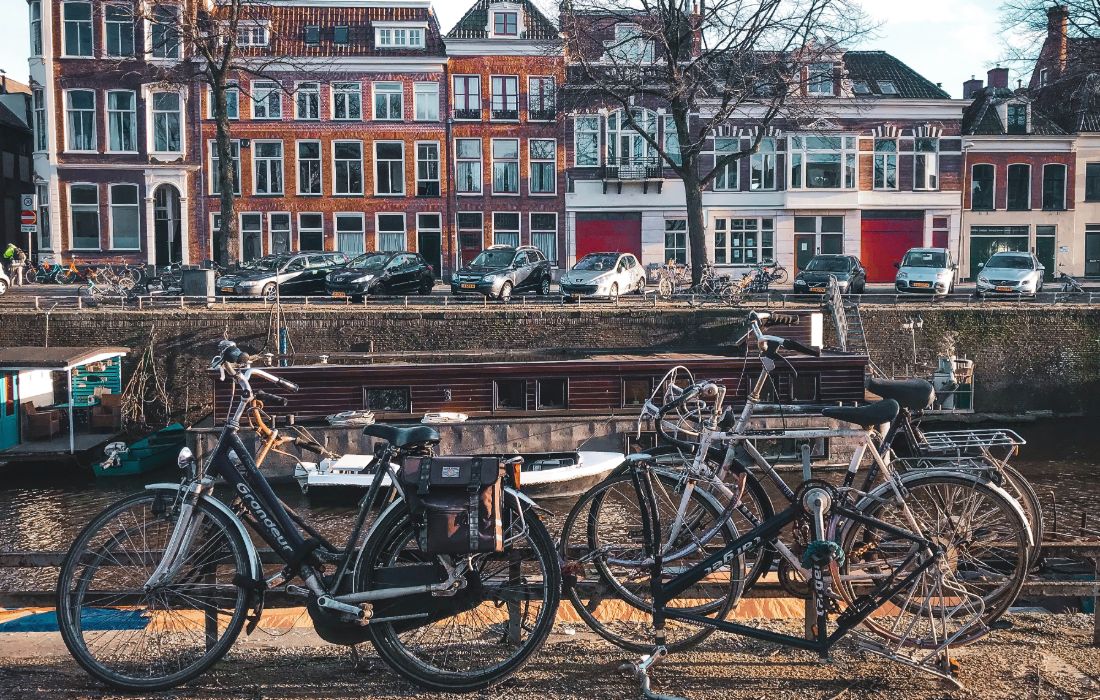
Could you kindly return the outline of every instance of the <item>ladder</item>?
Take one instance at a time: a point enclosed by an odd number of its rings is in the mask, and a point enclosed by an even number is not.
[[[833,318],[838,343],[841,351],[850,353],[868,355],[868,369],[872,375],[881,377],[886,376],[869,357],[862,318],[858,301],[854,301],[844,298],[835,277],[830,277],[823,302],[823,307],[830,312]]]

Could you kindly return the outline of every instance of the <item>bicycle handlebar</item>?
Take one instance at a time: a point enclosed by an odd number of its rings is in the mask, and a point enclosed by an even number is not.
[[[782,346],[785,348],[808,355],[816,357],[821,357],[821,350],[813,347],[807,346],[797,341],[784,337]]]
[[[284,397],[279,396],[260,390],[255,393],[256,398],[268,404],[276,404],[284,407],[288,405],[288,400]]]

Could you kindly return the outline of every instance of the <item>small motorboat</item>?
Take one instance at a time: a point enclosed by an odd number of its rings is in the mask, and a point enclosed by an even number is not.
[[[584,492],[604,478],[625,460],[623,453],[590,451],[556,453],[540,453],[520,455],[525,460],[521,470],[521,490],[534,499],[552,499],[576,496]],[[374,473],[374,455],[348,454],[336,459],[325,459],[318,462],[299,462],[295,465],[294,476],[304,493],[312,498],[321,498],[350,501],[361,497],[371,483]],[[389,486],[390,480],[388,475],[383,478],[383,486]],[[517,455],[488,455],[507,459]]]
[[[186,428],[178,423],[174,423],[128,446],[124,443],[116,442],[108,444],[105,450],[106,459],[102,462],[94,465],[93,470],[96,477],[130,476],[151,471],[176,464],[178,453],[186,443]]]

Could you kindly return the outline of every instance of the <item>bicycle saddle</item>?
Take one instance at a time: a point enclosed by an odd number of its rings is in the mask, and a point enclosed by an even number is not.
[[[410,427],[400,427],[382,424],[373,424],[363,428],[363,435],[377,438],[385,441],[398,448],[423,443],[440,443],[440,436],[437,430],[429,426],[422,425]]]
[[[826,417],[833,418],[840,421],[855,424],[864,428],[868,428],[893,421],[897,416],[900,409],[898,402],[892,399],[884,399],[884,400],[857,407],[826,407],[822,409],[821,414]]]
[[[901,407],[911,410],[922,410],[930,406],[936,396],[932,384],[925,380],[917,378],[900,380],[888,379],[870,378],[867,383],[867,389],[873,393],[885,399],[893,399],[899,403]]]

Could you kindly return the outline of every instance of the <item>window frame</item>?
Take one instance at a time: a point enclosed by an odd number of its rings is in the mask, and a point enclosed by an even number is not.
[[[969,209],[972,211],[997,211],[996,193],[997,171],[995,164],[991,163],[972,163],[970,173],[970,205]],[[975,207],[975,186],[979,180],[976,176],[976,170],[980,167],[988,167],[992,175],[989,199],[990,199],[990,207]]]
[[[491,181],[491,194],[495,196],[519,196],[521,192],[521,184],[520,180],[522,155],[522,139],[517,138],[492,138],[490,142],[490,152],[492,176]],[[514,191],[497,190],[497,167],[498,163],[504,166],[510,166],[514,166],[515,182],[515,187]],[[515,142],[515,158],[498,160],[495,147],[498,142]]]
[[[452,108],[455,121],[481,121],[484,105],[482,93],[481,75],[472,74],[452,75],[452,85],[453,103]],[[460,94],[463,98],[465,106],[460,108],[458,101]],[[476,86],[476,94],[472,94],[469,90],[470,85]],[[464,88],[460,91],[458,87],[460,79]],[[475,102],[477,106],[469,106]]]
[[[664,221],[663,237],[662,242],[664,254],[663,260],[666,262],[671,259],[675,259],[678,264],[687,264],[689,260],[688,229],[686,217],[666,217]],[[682,235],[683,239],[683,245],[670,248],[668,244],[668,236],[670,233]],[[683,261],[675,253],[671,258],[669,255],[669,250],[674,251],[683,251]],[[670,224],[683,224],[682,231],[678,226],[675,228],[670,228]]]
[[[362,83],[357,81],[336,81],[330,84],[332,101],[330,107],[331,119],[335,121],[364,121]],[[353,96],[357,98],[358,116],[347,116],[350,112],[350,102],[346,99]],[[338,97],[344,97],[345,116],[337,116]]]
[[[374,140],[372,144],[372,154],[375,167],[374,172],[374,196],[405,196],[407,187],[405,182],[406,168],[406,161],[405,142],[398,140]],[[401,187],[400,191],[381,192],[380,187],[380,167],[384,164],[400,163],[401,173],[399,180]],[[380,145],[399,145],[401,149],[400,161],[391,158],[383,159],[379,158],[378,151]],[[394,182],[392,170],[388,173],[390,184]]]
[[[778,156],[779,152],[778,141],[775,137],[765,137],[760,140],[757,151],[750,155],[749,172],[749,191],[776,191],[778,184],[777,180],[778,168]],[[760,173],[760,187],[753,187],[754,174],[758,169]],[[765,185],[770,167],[770,187]],[[771,144],[768,151],[763,148],[765,143]],[[770,166],[768,159],[770,155]]]
[[[38,57],[42,56],[43,46],[41,29],[42,23],[42,11],[41,0],[31,0],[28,4],[28,10],[30,37],[29,45],[31,57]]]
[[[1029,106],[1025,103],[1011,103],[1006,105],[1005,122],[1005,133],[1008,135],[1026,135],[1029,131],[1028,127],[1029,123]],[[1018,123],[1020,114],[1022,111],[1022,123]],[[1015,112],[1017,119],[1012,119]]]
[[[574,154],[573,163],[574,167],[587,168],[597,168],[602,166],[603,162],[604,148],[600,141],[604,131],[601,115],[595,114],[579,115],[574,116],[574,127],[573,131],[574,145]],[[594,144],[595,150],[594,162],[581,162],[582,150],[579,143],[578,134],[595,134]],[[595,123],[595,129],[580,129],[582,122]]]
[[[296,139],[295,144],[295,172],[296,182],[295,193],[300,196],[324,196],[323,157],[323,142],[319,139]],[[316,168],[317,191],[305,191],[302,186],[305,179],[302,175],[302,163],[314,163]],[[302,158],[300,149],[303,144],[315,144],[317,148],[317,158]]]
[[[383,252],[406,252],[408,248],[408,225],[407,214],[404,212],[375,212],[375,246],[373,250]],[[383,216],[388,217],[400,217],[402,224],[402,234],[403,238],[401,246],[397,249],[391,250],[382,247],[382,238],[383,232],[381,228],[381,221]],[[387,235],[393,235],[394,231],[387,231]]]
[[[227,111],[230,102],[229,98],[230,92],[235,95],[234,99],[235,109],[227,116],[230,121],[240,120],[240,86],[235,80],[226,85]],[[205,91],[206,99],[206,118],[210,120],[214,119],[213,110],[214,103],[213,94],[213,90],[208,86]]]
[[[1032,169],[1030,163],[1018,162],[1006,164],[1006,186],[1005,197],[1006,211],[1030,211],[1032,208]],[[1023,201],[1023,206],[1013,206],[1013,189],[1012,191],[1014,169],[1018,172],[1020,168],[1024,168],[1026,173],[1024,179],[1025,191]]]
[[[245,229],[244,225],[245,217],[255,217],[259,222],[259,234],[258,239],[260,248],[259,253],[253,260],[264,257],[264,241],[266,237],[264,224],[266,219],[263,212],[259,211],[242,211],[238,213],[238,258],[240,262],[246,262],[244,245],[245,235]]]
[[[285,216],[287,225],[287,241],[288,249],[286,253],[294,251],[294,218],[289,211],[286,210],[266,211],[266,232],[267,250],[269,255],[276,254],[274,247],[274,229],[273,222],[276,216]]]
[[[153,90],[148,93],[147,105],[148,123],[148,151],[150,155],[180,155],[186,152],[185,98],[182,91],[172,90]],[[175,112],[178,120],[178,138],[179,148],[175,150],[162,150],[157,148],[157,133],[158,115],[169,115],[173,113],[165,110],[158,110],[156,104],[156,95],[175,95],[177,100],[177,108]]]
[[[552,267],[558,267],[558,240],[560,222],[560,218],[557,212],[528,211],[528,228],[531,245],[539,249],[550,263]],[[535,243],[535,234],[547,234],[551,233],[551,229],[540,228],[536,229],[534,225],[535,216],[554,216],[554,223],[553,236],[554,244],[554,254],[550,255],[540,246]]]
[[[75,251],[102,251],[102,225],[100,193],[98,184],[89,182],[68,182],[67,200],[69,212],[68,220],[69,249]],[[97,225],[97,238],[95,247],[76,246],[75,223],[74,215],[79,211],[85,211],[93,205],[83,203],[74,205],[73,198],[73,188],[92,188],[96,194],[95,212]]]
[[[939,169],[940,153],[940,139],[936,137],[924,137],[918,136],[914,138],[913,153],[913,191],[939,191],[940,187]],[[920,145],[922,141],[932,142],[933,150],[927,151],[920,150]],[[919,163],[925,162],[925,176],[922,180],[918,175]],[[928,186],[929,176],[933,179],[932,186]],[[927,165],[931,162],[931,168]]]
[[[416,155],[416,170],[415,174],[416,194],[417,197],[439,197],[442,193],[442,168],[441,145],[439,141],[429,140],[419,140],[414,142],[414,146]],[[427,178],[421,179],[421,162],[430,163],[431,161],[421,159],[421,146],[435,146],[435,158],[434,162],[436,171],[434,179]],[[427,184],[435,183],[435,189],[434,193],[428,192],[422,193],[421,188],[422,183]]]
[[[352,139],[335,139],[331,142],[332,166],[332,196],[340,197],[357,196],[363,196],[365,192],[365,151],[362,140]],[[343,163],[353,163],[352,159],[338,159],[336,153],[337,146],[343,144],[358,144],[359,152],[358,162],[360,186],[358,191],[338,192],[337,187],[340,182],[338,175],[338,164]],[[350,168],[347,177],[350,185]]]
[[[283,139],[252,139],[251,144],[252,192],[253,196],[283,196],[285,192],[285,149]],[[277,158],[273,156],[258,156],[259,146],[277,144],[279,148],[279,154]],[[278,166],[279,180],[279,187],[277,191],[271,189],[272,177],[272,165],[277,162]],[[259,176],[261,172],[261,161],[263,161],[262,170],[267,173],[268,187],[267,191],[259,191]]]
[[[540,377],[536,379],[535,404],[535,411],[556,411],[569,410],[569,376],[561,377]],[[559,406],[553,406],[543,405],[542,394],[542,387],[544,382],[564,383],[563,404]]]
[[[274,121],[283,119],[283,90],[281,85],[276,81],[265,79],[261,80],[252,80],[249,86],[250,108],[250,115],[252,120],[263,121]],[[273,116],[270,112],[272,94],[278,96],[278,114]],[[260,85],[270,87],[262,100],[257,99],[258,91]],[[265,116],[258,116],[256,108],[261,104],[265,105]]]
[[[374,32],[374,47],[379,50],[394,49],[426,49],[426,44],[428,27],[426,23],[417,22],[387,21],[373,22]],[[404,40],[397,42],[398,32],[402,33]],[[414,35],[418,40],[413,41]]]
[[[348,252],[340,249],[340,234],[339,221],[343,218],[349,219],[354,218],[358,218],[360,225],[358,232],[362,239],[362,250],[366,253],[366,215],[362,212],[333,212],[333,222],[334,250],[338,252]],[[345,230],[345,234],[350,233]]]
[[[454,142],[454,155],[456,179],[455,192],[457,196],[479,196],[483,194],[485,173],[484,164],[484,139],[479,137],[455,137]],[[459,174],[462,163],[473,163],[473,159],[466,157],[461,157],[459,145],[460,141],[476,141],[478,145],[478,174],[476,191],[461,189]]]
[[[141,251],[141,205],[140,188],[137,183],[118,182],[108,184],[108,244],[110,250],[129,251]],[[121,247],[115,244],[115,211],[116,207],[125,207],[134,209],[136,227],[135,238],[137,243],[135,247]],[[134,204],[116,204],[114,200],[114,192],[116,187],[132,187],[135,194]]]
[[[498,234],[510,235],[514,233],[516,237],[515,247],[522,245],[522,216],[520,212],[516,211],[498,211],[491,212],[491,227],[492,245],[513,245],[509,242],[505,244],[498,240]],[[497,228],[497,216],[515,216],[516,225],[516,229],[506,228]]]
[[[1061,163],[1044,163],[1043,168],[1042,203],[1042,211],[1067,211],[1068,186],[1068,165]],[[1061,201],[1059,206],[1048,206],[1048,180],[1047,171],[1053,169],[1057,169],[1061,168]]]
[[[400,122],[405,120],[404,85],[403,81],[373,81],[372,86],[372,121]],[[380,95],[388,96],[385,103],[387,115],[393,106],[389,98],[395,95],[399,98],[398,116],[379,116],[379,106],[378,99]],[[398,86],[396,90],[384,86]]]
[[[776,253],[776,216],[769,216],[735,215],[721,215],[713,217],[710,228],[711,234],[710,240],[715,265],[745,267],[757,264],[774,262]],[[746,234],[755,234],[755,243],[750,246],[745,243]],[[765,245],[765,233],[770,233],[771,245]],[[734,237],[740,233],[741,241],[739,245],[734,245]],[[734,259],[734,251],[740,251],[741,255],[739,260]],[[718,240],[720,233],[725,241],[720,247]],[[747,228],[746,223],[752,221],[754,228]],[[748,251],[752,251],[754,259],[749,260]],[[740,222],[740,228],[735,228],[734,222]],[[770,257],[765,255],[765,251],[770,251]]]
[[[489,24],[491,28],[490,38],[520,38],[521,32],[520,11],[516,8],[509,8],[505,9],[496,9],[492,10]],[[514,31],[509,32],[509,16],[514,22]],[[498,31],[498,27],[503,27],[503,31]],[[499,19],[505,20],[501,23]]]
[[[557,85],[555,76],[539,75],[528,75],[527,105],[527,121],[532,122],[552,122],[556,119],[557,111]],[[550,93],[548,97],[545,88],[541,86],[536,90],[535,84],[550,84]],[[549,99],[550,107],[545,105]]]
[[[121,3],[110,2],[104,4],[102,12],[103,24],[103,52],[105,57],[112,58],[135,58],[137,51],[135,25],[136,18],[133,13],[132,7]],[[112,24],[119,31],[118,40],[123,36],[122,32],[128,27],[129,33],[130,53],[111,53],[110,38]],[[120,10],[129,15],[125,22],[109,18],[107,12],[112,9]]]
[[[528,138],[528,195],[534,197],[553,197],[557,195],[558,187],[557,188],[558,172],[557,166],[558,144],[557,138]],[[551,175],[550,180],[552,189],[547,191],[535,191],[535,165],[544,165],[550,164]],[[537,142],[550,142],[552,146],[552,158],[534,158],[533,145]]]
[[[302,252],[303,246],[301,241],[303,230],[311,235],[320,234],[321,247],[315,251],[314,249],[303,249],[307,252],[324,252],[325,246],[324,214],[320,212],[302,212],[300,211],[296,213],[295,221],[296,225],[295,234],[295,243],[298,250]],[[301,220],[306,216],[315,216],[319,218],[321,224],[317,227],[304,227]]]
[[[899,169],[899,161],[900,145],[897,138],[877,138],[873,139],[872,182],[872,189],[876,191],[898,191],[900,186]],[[892,144],[893,150],[879,150],[880,144]],[[892,174],[893,185],[889,181]]]
[[[741,158],[727,163],[722,170],[715,174],[711,187],[714,192],[737,192],[741,190],[740,175],[740,168]],[[715,135],[712,141],[712,152],[715,164],[725,155],[738,152],[741,147],[741,136],[730,136],[726,137]],[[732,150],[719,149],[719,141],[733,142],[734,146]],[[729,182],[731,173],[733,182]]]
[[[1083,202],[1100,202],[1100,162],[1085,162],[1085,184],[1083,198]],[[1089,170],[1093,169],[1093,173],[1090,177]],[[1091,193],[1090,197],[1090,184],[1092,184]]]
[[[439,122],[441,119],[439,82],[418,81],[413,83],[413,95],[414,99],[413,110],[413,121],[422,122]],[[434,109],[434,116],[420,117],[421,97],[428,99],[427,105]],[[430,88],[430,92],[426,92],[424,88]]]
[[[208,195],[213,196],[219,196],[220,192],[217,190],[218,182],[218,174],[215,165],[217,158],[217,144],[216,139],[209,139],[207,143],[208,149],[207,165],[208,167]],[[234,196],[241,196],[242,192],[242,187],[241,160],[242,162],[240,139],[231,139],[231,152],[235,144],[237,155],[233,159],[237,166],[234,173],[236,186]]]
[[[181,8],[171,5],[161,4],[151,8],[150,16],[145,19],[146,52],[148,60],[155,63],[168,63],[180,61],[183,55],[179,25],[181,13]],[[167,37],[174,34],[175,43],[171,45],[174,49],[171,55],[157,55],[158,51],[162,51],[169,46]],[[159,45],[154,43],[157,27],[163,27],[164,37]],[[169,24],[162,21],[168,14],[172,15],[173,22]],[[164,13],[161,17],[154,17],[160,10]]]
[[[836,75],[836,67],[833,62],[820,61],[807,64],[806,95],[817,97],[831,97],[836,96],[836,87],[835,83]],[[819,89],[827,86],[828,90]],[[825,72],[823,67],[827,67],[827,73]]]
[[[823,133],[802,132],[788,135],[787,161],[787,189],[794,191],[847,191],[858,190],[859,181],[858,170],[859,144],[858,135],[846,133]],[[809,177],[808,167],[811,163],[810,157],[817,154],[839,154],[838,164],[841,183],[835,187],[808,187]],[[810,139],[839,139],[839,149],[813,148],[809,146]],[[799,163],[798,186],[795,186],[796,156]],[[796,148],[794,144],[796,139],[800,141],[801,146]]]
[[[260,48],[269,46],[271,38],[269,24],[266,20],[239,20],[237,27],[237,46],[240,48]],[[257,40],[258,35],[263,38]]]
[[[118,154],[139,154],[139,135],[137,131],[137,112],[138,98],[136,90],[107,90],[105,103],[106,119],[106,133],[107,141],[105,153]],[[130,94],[132,102],[131,108],[128,112],[130,116],[130,130],[133,149],[113,149],[111,141],[112,125],[112,115],[128,113],[125,111],[111,108],[111,96],[115,94]]]
[[[319,121],[321,117],[321,83],[318,81],[296,81],[294,92],[294,119],[300,121]],[[303,116],[301,110],[302,104],[301,99],[302,95],[310,95],[311,93],[315,99],[313,114],[314,112],[314,116]],[[307,86],[315,86],[311,88]]]
[[[34,152],[47,152],[49,148],[49,131],[45,100],[45,89],[41,87],[32,87],[32,123]]]
[[[60,5],[60,19],[62,39],[60,56],[64,58],[83,59],[90,59],[95,58],[95,33],[94,29],[95,15],[93,3],[88,0],[64,0]],[[77,25],[86,25],[88,46],[86,53],[69,53],[70,24]],[[66,15],[66,10],[69,6],[84,5],[88,7],[88,19],[69,19]],[[77,49],[83,48],[83,38],[77,33]]]
[[[97,118],[98,102],[97,91],[93,89],[81,88],[72,88],[63,90],[65,116],[64,121],[65,147],[64,153],[99,153]],[[74,111],[71,106],[71,96],[75,93],[90,93],[92,97],[92,108],[79,108],[77,111],[91,115],[91,124],[90,128],[91,140],[91,149],[78,149],[72,148],[73,129],[70,113]]]
[[[519,84],[519,75],[514,75],[502,74],[498,75],[490,75],[490,121],[514,123],[520,121],[519,99],[520,95]],[[499,101],[502,108],[498,110],[496,106],[498,102],[498,94],[495,89],[498,80],[502,90],[499,95]],[[508,85],[514,85],[514,94],[510,94],[507,90]],[[507,107],[514,101],[514,109]],[[498,116],[504,114],[511,115],[514,111],[514,116]]]

